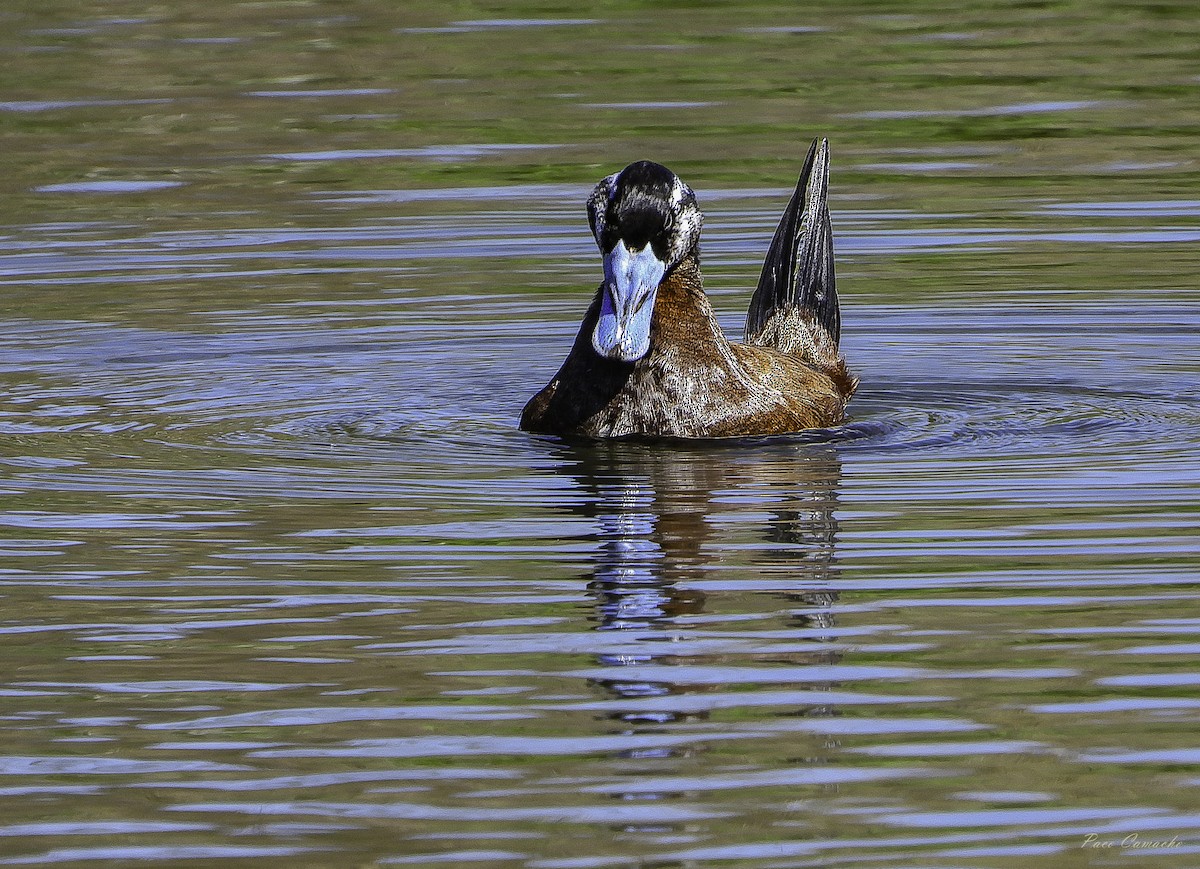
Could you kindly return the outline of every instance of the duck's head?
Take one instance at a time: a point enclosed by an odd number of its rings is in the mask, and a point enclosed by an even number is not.
[[[638,161],[600,181],[588,200],[589,223],[605,262],[600,316],[592,336],[593,347],[601,356],[631,362],[641,359],[649,350],[651,319],[659,284],[698,243],[703,219],[692,190],[668,168],[650,161]]]

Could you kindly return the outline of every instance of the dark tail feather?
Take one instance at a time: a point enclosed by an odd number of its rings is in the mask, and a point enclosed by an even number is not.
[[[840,337],[840,315],[835,281],[832,231],[827,204],[829,155],[827,139],[815,139],[811,146],[794,193],[781,219],[770,246],[759,281],[748,311],[745,335],[746,342],[752,344],[774,314],[794,308],[811,313],[836,343]]]

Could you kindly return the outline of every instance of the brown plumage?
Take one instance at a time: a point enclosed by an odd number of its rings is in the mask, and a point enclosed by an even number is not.
[[[702,285],[698,247],[701,217],[690,189],[664,167],[640,162],[600,182],[588,203],[591,224],[605,259],[606,280],[597,291],[568,357],[556,375],[523,409],[521,429],[540,433],[601,438],[635,436],[718,438],[781,434],[838,424],[857,383],[838,352],[840,321],[832,264],[832,238],[826,204],[828,153],[825,142],[814,142],[795,192],[776,233],[748,314],[746,344],[733,344],[724,337]]]

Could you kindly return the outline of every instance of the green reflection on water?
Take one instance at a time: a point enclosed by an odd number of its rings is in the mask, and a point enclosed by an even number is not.
[[[217,9],[191,4],[66,3],[9,7],[5,29],[7,147],[0,163],[6,192],[34,213],[61,209],[56,197],[28,197],[30,187],[89,179],[173,179],[189,181],[183,209],[233,201],[261,206],[277,190],[432,187],[552,181],[586,183],[639,155],[669,163],[697,186],[786,186],[808,138],[821,133],[835,142],[837,188],[928,208],[979,206],[1011,195],[1091,198],[1100,183],[1106,195],[1152,190],[1156,198],[1195,189],[1193,143],[1200,125],[1193,51],[1200,25],[1188,4],[965,3],[953,10],[931,3],[717,4],[604,3],[591,6],[583,23],[518,27],[495,23],[520,19],[581,21],[570,4],[520,3],[230,3]],[[267,155],[397,149],[424,156],[301,162]],[[446,147],[491,144],[556,146],[467,156],[444,153]],[[101,102],[34,110],[37,100]]]
[[[0,19],[5,78],[0,179],[14,253],[67,257],[44,240],[109,251],[120,276],[52,266],[33,284],[11,267],[5,298],[21,318],[92,323],[11,338],[5,380],[11,435],[4,536],[24,554],[4,593],[11,624],[48,631],[4,636],[16,690],[73,680],[63,694],[9,696],[8,752],[251,763],[259,776],[465,765],[469,757],[291,759],[201,746],[210,735],[181,732],[177,749],[140,725],[303,707],[444,704],[446,720],[343,722],[323,728],[243,727],[221,737],[336,748],[358,739],[480,735],[479,723],[450,714],[459,703],[525,711],[532,695],[538,717],[485,726],[485,735],[608,737],[622,729],[697,732],[697,746],[659,756],[491,756],[485,770],[542,793],[439,781],[418,796],[315,786],[296,795],[369,804],[411,799],[440,807],[600,804],[579,785],[827,764],[872,771],[926,764],[935,775],[844,788],[745,788],[752,818],[723,790],[686,804],[730,814],[701,828],[619,830],[598,822],[577,835],[541,822],[444,820],[439,832],[535,833],[546,840],[512,849],[577,857],[806,839],[816,842],[897,832],[861,812],[961,810],[960,790],[1046,791],[1055,806],[1192,811],[1190,768],[1117,766],[1125,791],[1112,792],[1113,772],[1072,758],[1104,747],[1175,750],[1192,739],[1187,707],[1092,718],[1031,710],[1047,702],[1187,699],[1192,686],[1101,686],[1094,679],[1194,670],[1188,654],[1121,658],[1124,646],[1189,638],[1162,618],[1186,613],[1196,463],[1171,437],[1195,432],[1194,411],[1115,391],[1073,395],[1103,360],[1146,392],[1197,367],[1166,307],[1195,305],[1196,244],[1098,242],[1094,233],[1194,226],[1195,210],[1070,215],[1043,209],[1063,202],[1195,200],[1199,22],[1190,3],[820,3],[601,3],[326,3],[9,3]],[[461,189],[542,183],[581,189],[634,158],[667,161],[705,197],[714,251],[708,276],[726,317],[740,313],[760,255],[778,206],[766,198],[720,199],[719,191],[789,187],[808,139],[819,133],[835,143],[834,194],[851,361],[865,376],[854,412],[869,420],[905,405],[912,428],[938,442],[879,453],[844,448],[841,471],[818,487],[816,544],[767,523],[730,495],[768,504],[798,482],[792,463],[746,471],[738,456],[666,463],[656,522],[682,555],[646,572],[649,604],[676,618],[649,645],[659,661],[767,670],[819,661],[920,668],[918,681],[878,679],[863,690],[880,700],[935,694],[949,699],[880,706],[899,720],[957,717],[986,729],[983,739],[1043,741],[1054,749],[935,761],[849,752],[908,737],[775,731],[759,739],[704,742],[705,733],[824,716],[809,698],[631,723],[568,704],[626,700],[567,671],[594,667],[593,629],[637,594],[606,583],[602,533],[579,532],[563,545],[527,530],[568,516],[591,528],[597,508],[544,445],[510,434],[520,400],[552,362],[550,349],[491,358],[552,318],[565,324],[595,278],[579,197],[478,203]],[[366,247],[409,244],[396,236],[215,243],[235,229],[420,227],[488,238],[512,215],[578,239],[577,246],[504,258],[369,259]],[[132,787],[107,800],[9,801],[14,819],[159,817],[160,806],[199,802],[171,775],[137,783],[181,788],[151,805]],[[899,232],[862,214],[910,210],[912,231],[1006,230],[994,248],[870,251],[869,239]],[[473,340],[463,388],[407,406],[405,372],[429,369],[452,326]],[[218,679],[295,685],[272,693],[213,688],[198,698],[94,692],[88,682]],[[383,825],[303,839],[373,856],[436,850]],[[332,202],[339,191],[461,188],[441,202]],[[525,633],[545,646],[494,656],[454,651],[459,641]],[[184,186],[139,193],[40,191],[49,184],[179,180]],[[1105,319],[1129,290],[1164,305],[1125,333]],[[403,526],[511,521],[511,535],[416,534]],[[670,656],[672,636],[699,645],[715,623],[735,651]],[[870,635],[828,648],[797,631],[822,622]],[[368,646],[429,639],[450,651],[423,661]],[[1027,413],[1006,403],[1054,377],[1067,383]],[[1078,835],[1015,825],[1023,840],[1074,849]],[[991,378],[976,392],[926,379],[943,368]],[[1055,400],[1110,428],[1056,429]],[[1045,678],[961,677],[984,668],[1079,671]],[[514,27],[480,21],[586,17],[596,22]],[[545,630],[477,623],[507,617],[561,620]],[[835,711],[849,720],[888,713],[846,702]],[[162,273],[141,256],[183,249]],[[350,411],[382,416],[375,440]],[[1040,241],[1038,232],[1077,230],[1088,238]],[[682,699],[705,699],[706,686],[670,686]],[[654,470],[604,474],[643,484]],[[257,830],[256,842],[301,835]],[[1042,453],[1021,449],[1031,430]],[[36,844],[0,845],[25,856]]]

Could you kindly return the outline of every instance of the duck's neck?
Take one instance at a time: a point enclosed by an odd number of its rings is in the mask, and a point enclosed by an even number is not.
[[[726,341],[709,300],[704,292],[697,250],[693,249],[664,279],[658,288],[651,326],[651,347],[666,347],[701,344]]]

